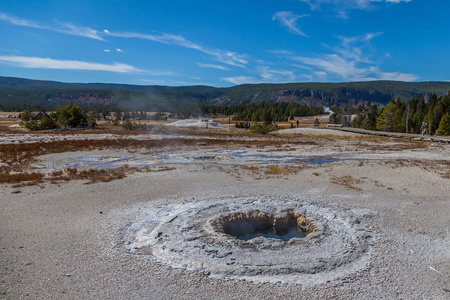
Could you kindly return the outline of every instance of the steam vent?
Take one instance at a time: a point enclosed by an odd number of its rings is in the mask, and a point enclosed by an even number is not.
[[[125,245],[131,253],[142,255],[174,268],[180,268],[204,273],[218,278],[243,279],[255,282],[282,282],[294,284],[312,284],[321,283],[365,268],[374,238],[366,229],[364,224],[370,222],[373,212],[368,210],[346,209],[335,207],[326,207],[304,202],[299,199],[277,199],[260,196],[247,196],[245,197],[219,198],[173,204],[160,204],[141,210],[137,218],[124,232]]]

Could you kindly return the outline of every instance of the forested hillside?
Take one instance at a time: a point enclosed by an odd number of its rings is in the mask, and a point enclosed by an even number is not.
[[[33,80],[9,77],[0,77],[0,109],[6,111],[10,110],[19,111],[25,109],[34,110],[38,106],[48,109],[55,109],[58,105],[63,106],[69,103],[77,104],[87,109],[98,108],[106,108],[110,110],[120,109],[130,111],[135,110],[158,111],[190,108],[205,105],[227,106],[254,103],[276,103],[285,102],[302,104],[319,107],[323,106],[340,107],[357,106],[361,104],[370,102],[382,106],[387,105],[393,98],[407,100],[418,97],[422,94],[426,101],[433,93],[439,97],[445,94],[450,88],[450,82],[412,82],[382,81],[339,83],[300,83],[278,84],[248,84],[225,88],[219,88],[204,86],[173,87],[98,83],[67,83]]]

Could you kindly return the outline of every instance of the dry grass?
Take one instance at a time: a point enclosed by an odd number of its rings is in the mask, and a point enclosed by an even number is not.
[[[35,172],[31,173],[26,172],[22,173],[12,174],[8,172],[0,172],[0,183],[17,184],[11,187],[18,187],[34,185],[45,182],[49,182],[55,184],[62,181],[79,180],[88,180],[87,183],[108,182],[124,178],[130,173],[141,172],[162,172],[174,170],[176,168],[170,167],[159,166],[157,167],[133,168],[125,167],[102,169],[89,169],[67,168],[63,170],[60,170],[45,174]]]
[[[229,141],[222,139],[176,138],[165,140],[139,140],[123,138],[124,139],[112,139],[74,140],[43,142],[34,143],[6,144],[0,145],[0,183],[15,183],[42,180],[44,175],[34,172],[30,172],[30,164],[35,161],[35,157],[53,153],[57,153],[96,150],[109,149],[126,149],[133,150],[140,149],[152,151],[160,151],[165,148],[171,148],[192,147],[197,148],[204,145],[215,146],[222,146],[229,145]],[[125,177],[125,173],[116,169],[112,170],[71,171],[69,168],[62,173],[47,175],[45,179],[56,180],[88,179],[93,182],[102,181],[109,181]],[[259,144],[255,141],[251,141],[250,144]],[[157,171],[164,171],[164,169],[160,169]]]
[[[139,149],[148,149],[146,150],[156,149],[188,147],[195,147],[216,146],[232,148],[235,147],[256,147],[260,148],[269,147],[285,147],[286,141],[282,139],[242,140],[234,142],[226,139],[196,138],[176,138],[161,140],[139,140],[123,138],[115,139],[101,139],[69,140],[34,143],[6,144],[0,145],[0,162],[10,168],[14,168],[18,167],[22,169],[32,162],[35,157],[48,154],[55,153],[97,150],[106,149],[128,149],[132,150]],[[305,143],[314,145],[317,143],[310,141],[298,141],[292,141],[291,145],[305,144]]]
[[[97,150],[104,150],[126,149],[131,152],[149,153],[183,148],[188,149],[196,149],[217,147],[231,149],[254,148],[273,151],[295,151],[301,146],[308,145],[315,146],[322,145],[330,147],[334,147],[332,140],[345,140],[349,142],[345,147],[354,147],[359,150],[365,149],[370,150],[395,151],[410,150],[416,148],[428,147],[428,143],[419,141],[399,140],[393,142],[391,138],[360,135],[349,135],[343,136],[314,134],[289,137],[274,135],[256,135],[245,131],[230,129],[223,130],[221,129],[207,130],[203,128],[182,128],[172,127],[168,128],[170,134],[175,137],[159,140],[146,140],[130,139],[128,135],[145,134],[149,132],[133,131],[128,131],[118,128],[112,129],[108,127],[96,130],[77,131],[76,134],[113,133],[119,138],[113,139],[98,139],[70,140],[70,136],[75,133],[57,133],[66,136],[69,140],[31,143],[17,143],[0,145],[0,183],[28,182],[36,182],[40,180],[60,180],[85,179],[93,181],[108,181],[122,178],[128,173],[136,170],[128,169],[122,173],[114,169],[89,171],[78,170],[75,174],[68,175],[71,171],[45,176],[30,169],[30,165],[38,156],[55,153]],[[276,166],[266,167],[249,166],[243,169],[257,173],[263,177],[273,175],[284,175],[297,173],[301,168],[292,168]],[[347,185],[357,189],[354,185],[359,184],[345,177],[334,178],[334,183]],[[442,164],[435,168],[445,178],[450,178],[450,166]],[[411,161],[396,161],[393,165],[400,167],[407,165],[411,165]],[[152,168],[144,171],[155,172],[170,170],[170,168]],[[19,131],[3,127],[3,134],[16,133]],[[32,133],[41,136],[45,139],[47,132]]]
[[[281,175],[292,174],[296,174],[298,171],[298,169],[290,168],[282,168],[275,166],[267,166],[265,169],[265,173],[268,175]]]
[[[161,167],[148,167],[141,169],[137,169],[137,171],[144,172],[162,172],[169,171],[177,169],[173,167],[163,167],[159,166]]]
[[[450,179],[450,161],[436,161],[432,163],[428,162],[422,164],[422,168],[426,170],[432,170],[439,174],[442,178],[446,179]]]
[[[313,140],[330,140],[351,141],[361,141],[374,142],[378,143],[381,142],[389,142],[390,140],[389,138],[376,136],[361,135],[355,134],[354,135],[350,134],[315,134],[311,133],[309,134],[308,133],[300,135],[305,138],[309,138]]]
[[[125,172],[125,168],[107,169],[109,170],[101,169],[93,169],[81,170],[74,168],[67,168],[61,173],[57,172],[57,174],[62,174],[58,176],[52,176],[48,179],[55,180],[89,180],[89,183],[104,182],[109,182],[115,180],[124,178],[126,176]]]
[[[332,177],[330,180],[331,183],[338,184],[350,189],[357,190],[362,190],[358,187],[354,185],[358,184],[362,184],[364,182],[363,181],[359,179],[355,179],[351,176],[349,175],[345,175],[347,176],[337,177]]]
[[[79,180],[89,180],[89,183],[102,182],[108,182],[114,180],[121,179],[126,176],[126,170],[122,168],[103,170],[91,169],[85,170],[81,170],[74,168],[68,168],[61,171],[56,171],[49,174],[33,173],[24,173],[14,174],[0,173],[0,183],[4,183],[17,184],[12,187],[17,187],[34,185],[48,181],[55,183],[60,181]]]
[[[341,141],[347,141],[351,143],[354,143],[356,147],[374,151],[378,150],[385,151],[401,151],[415,149],[425,148],[429,146],[428,142],[408,140],[402,139],[396,139],[393,143],[393,138],[387,137],[378,136],[362,135],[345,135],[323,134],[303,134],[300,136],[304,139],[309,139],[313,141],[320,142],[321,140],[328,141],[338,140]]]
[[[14,183],[21,182],[40,181],[43,179],[44,175],[39,173],[31,173],[27,172],[23,173],[12,173],[8,171],[0,171],[0,183]]]
[[[267,166],[263,167],[253,166],[242,166],[241,168],[245,170],[250,171],[257,173],[262,173],[266,175],[283,175],[294,174],[298,173],[299,169],[300,168],[283,168],[276,166]]]
[[[252,171],[259,171],[261,168],[258,166],[242,166],[241,168],[245,170]]]

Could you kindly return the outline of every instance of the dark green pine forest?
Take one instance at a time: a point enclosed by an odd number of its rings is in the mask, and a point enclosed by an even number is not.
[[[400,98],[394,99],[385,106],[381,108],[379,105],[370,103],[360,104],[355,111],[356,116],[352,123],[353,127],[374,130],[393,132],[419,133],[423,122],[428,125],[429,134],[450,135],[450,92],[445,95],[439,97],[435,94],[431,94],[427,101],[423,95],[408,101],[401,100]]]

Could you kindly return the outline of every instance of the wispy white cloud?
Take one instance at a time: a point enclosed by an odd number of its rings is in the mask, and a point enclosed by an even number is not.
[[[308,37],[305,33],[298,28],[297,27],[297,20],[306,16],[308,15],[296,15],[291,12],[287,11],[280,11],[275,14],[272,18],[272,20],[276,20],[280,22],[282,26],[286,27],[290,32],[299,35],[306,37]]]
[[[361,35],[352,37],[336,36],[336,37],[342,41],[343,46],[348,46],[351,44],[357,43],[360,42],[369,42],[376,37],[382,35],[382,32],[377,32],[373,33],[368,33]]]
[[[321,8],[322,5],[332,5],[337,7],[338,6],[350,9],[362,9],[366,8],[373,2],[397,3],[407,2],[411,2],[413,0],[299,0],[300,2],[304,2],[308,4],[311,8],[312,9],[317,9]]]
[[[18,18],[14,16],[0,12],[0,20],[4,22],[19,26],[31,27],[36,28],[42,28],[43,26],[36,22],[28,20]]]
[[[269,50],[268,52],[273,54],[284,55],[292,55],[293,53],[289,51],[285,50]]]
[[[263,66],[257,68],[262,79],[261,82],[275,83],[280,82],[292,82],[294,81],[296,77],[293,71],[289,70],[277,70],[267,67]]]
[[[400,3],[404,2],[405,3],[413,1],[411,0],[299,0],[300,2],[304,2],[308,4],[312,10],[316,10],[320,9],[324,7],[329,7],[334,10],[338,12],[338,16],[344,18],[348,18],[347,11],[353,9],[369,9],[373,7],[372,3]]]
[[[199,85],[214,86],[214,84],[207,82],[201,81],[201,78],[190,78],[194,80],[195,81],[185,81],[170,79],[166,80],[156,79],[142,79],[139,81],[144,82],[147,84],[156,85],[177,86],[188,86]]]
[[[45,69],[79,70],[100,71],[104,71],[120,73],[150,73],[147,71],[139,69],[130,65],[118,63],[106,64],[73,60],[60,60],[48,58],[18,56],[17,56],[0,56],[0,63],[11,65],[22,68]]]
[[[34,21],[18,18],[14,16],[0,12],[0,21],[1,21],[15,25],[52,31],[65,34],[90,38],[100,40],[104,40],[100,35],[99,31],[87,27],[77,26],[72,24],[66,23],[56,23],[54,26],[44,25]]]
[[[336,54],[331,54],[321,58],[304,57],[298,56],[292,58],[296,61],[317,68],[318,70],[322,70],[320,74],[321,74],[322,78],[325,74],[323,72],[337,76],[341,80],[346,81],[350,81],[361,80],[366,77],[367,70],[363,68],[359,68],[356,66],[357,62],[348,60],[345,59]]]
[[[257,83],[257,82],[256,78],[252,77],[244,76],[237,76],[233,77],[227,77],[221,78],[222,80],[238,85],[242,84],[246,84]]]
[[[109,36],[125,38],[137,38],[149,40],[166,44],[171,45],[175,45],[187,48],[196,50],[209,55],[213,57],[217,60],[223,63],[239,67],[244,67],[248,62],[245,55],[230,51],[217,49],[212,49],[204,47],[196,43],[190,41],[184,38],[183,36],[163,33],[157,34],[145,34],[133,32],[112,32],[105,29],[103,32]]]
[[[198,66],[205,68],[212,68],[222,70],[230,70],[229,68],[219,65],[211,64],[197,63]]]
[[[252,72],[256,76],[244,76],[224,77],[220,79],[237,85],[242,84],[267,83],[280,83],[291,82],[295,81],[296,76],[294,72],[295,71],[287,70],[273,69],[269,67],[265,66],[260,66],[255,68]]]
[[[337,36],[340,41],[341,45],[337,47],[324,46],[335,53],[318,55],[313,57],[295,56],[291,57],[294,61],[312,69],[313,72],[308,75],[311,77],[321,81],[326,80],[351,81],[382,80],[390,80],[413,81],[419,79],[416,75],[407,73],[397,72],[385,72],[380,69],[380,63],[375,62],[370,59],[370,55],[366,55],[365,43],[367,46],[370,41],[382,33],[370,33],[359,36],[353,37],[347,37]]]
[[[103,41],[105,40],[100,36],[100,32],[94,29],[93,29],[86,27],[65,23],[59,23],[61,27],[60,28],[47,26],[49,27],[45,28],[41,28],[43,29],[52,30],[56,32],[72,35],[78,36],[95,39]]]
[[[246,55],[231,51],[204,47],[194,42],[189,41],[180,35],[169,34],[165,33],[145,34],[133,32],[111,32],[107,30],[100,31],[86,27],[65,23],[57,23],[53,26],[45,25],[34,21],[18,18],[14,16],[0,12],[0,21],[12,24],[18,26],[22,26],[41,29],[66,34],[85,37],[105,41],[104,36],[108,36],[126,38],[137,38],[149,40],[170,45],[175,45],[196,50],[211,56],[218,61],[230,65],[245,68],[248,63]],[[120,49],[116,49],[117,52],[124,52]]]
[[[399,3],[403,2],[408,3],[406,2],[410,2],[413,0],[369,0],[372,2],[379,2],[394,3]]]
[[[103,49],[105,50],[103,51],[108,53],[112,51],[109,49]]]
[[[119,48],[117,48],[116,51],[121,53],[125,53],[123,52],[125,51]]]
[[[371,61],[368,56],[365,52],[369,52],[366,50],[371,48],[371,40],[376,37],[382,35],[381,31],[374,33],[369,33],[357,36],[350,37],[338,36],[335,37],[341,41],[341,45],[337,47],[329,47],[328,45],[322,44],[322,45],[339,54],[347,59],[351,59],[362,62],[371,63]]]
[[[415,75],[406,73],[396,72],[383,72],[379,71],[378,74],[379,75],[378,78],[380,80],[384,80],[403,81],[414,81],[418,79],[419,78]]]
[[[317,76],[321,80],[325,79],[333,81],[333,79],[337,79],[339,81],[357,81],[380,80],[414,81],[418,79],[416,75],[407,73],[397,72],[384,72],[380,70],[380,67],[364,63],[360,61],[348,59],[336,54],[330,54],[320,58],[305,57],[297,56],[291,58],[294,60],[312,67],[316,70],[313,74]]]

